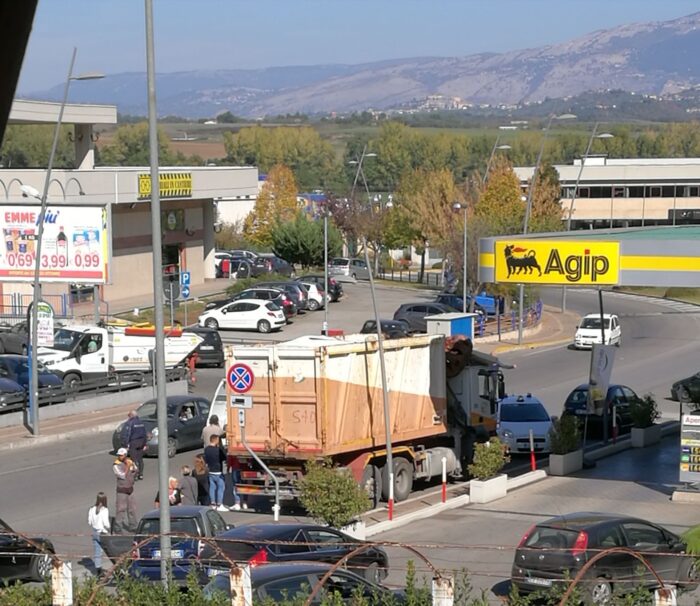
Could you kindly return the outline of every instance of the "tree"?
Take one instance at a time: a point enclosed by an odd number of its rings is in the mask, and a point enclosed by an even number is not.
[[[509,160],[501,155],[497,155],[494,159],[486,186],[474,206],[474,215],[483,230],[480,237],[521,233],[523,228],[525,209],[525,204],[521,198],[522,194],[519,180],[513,171]]]
[[[299,264],[304,268],[312,266],[323,266],[324,260],[324,226],[322,217],[312,218],[304,212],[298,211],[293,221],[279,222],[272,232],[272,249],[275,254],[293,264]],[[342,239],[336,227],[329,220],[328,229],[328,257],[336,256],[340,253],[342,246]]]
[[[561,230],[563,210],[561,206],[561,188],[557,171],[553,166],[548,164],[542,167],[538,174],[531,201],[531,210],[528,227],[530,232],[549,232]]]
[[[244,233],[247,239],[259,246],[270,246],[272,242],[272,234],[278,223],[293,220],[298,208],[297,197],[297,187],[294,176],[289,168],[283,165],[275,165],[269,172],[266,180],[256,200],[253,210],[249,213],[244,222]]]
[[[54,127],[50,125],[10,125],[7,129],[0,153],[0,163],[6,168],[23,168],[47,166],[54,133]],[[69,125],[63,125],[59,136],[57,151],[54,160],[54,168],[66,167],[73,168],[75,164],[75,157],[73,145],[68,138],[68,133],[74,129]]]
[[[150,165],[149,146],[149,132],[147,122],[135,124],[129,124],[119,127],[115,132],[110,142],[100,146],[99,153],[100,164],[108,166],[146,166]],[[159,163],[165,165],[173,165],[177,163],[178,155],[172,153],[169,146],[169,139],[162,129],[158,129],[159,153]]]

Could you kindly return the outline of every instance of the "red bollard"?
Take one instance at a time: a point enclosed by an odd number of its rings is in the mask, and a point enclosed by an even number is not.
[[[535,471],[537,467],[536,462],[534,446],[534,440],[533,431],[532,429],[529,430],[530,452],[531,471]]]
[[[442,457],[442,503],[446,503],[447,489],[447,482],[446,465],[446,461],[447,461],[446,457]]]

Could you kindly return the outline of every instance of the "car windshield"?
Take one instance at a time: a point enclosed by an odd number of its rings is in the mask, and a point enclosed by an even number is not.
[[[280,311],[280,307],[275,303],[271,301],[264,306],[269,310],[272,311]]]
[[[506,403],[501,404],[500,415],[501,422],[532,422],[549,421],[549,416],[543,406],[538,403]]]
[[[184,535],[183,534],[198,536],[200,535],[196,519],[190,517],[186,518],[182,517],[176,517],[170,519],[171,529],[171,533]],[[154,535],[159,533],[160,525],[160,520],[157,518],[150,518],[141,520],[138,531],[139,534]]]
[[[137,411],[138,416],[142,419],[156,419],[157,417],[156,413],[157,407],[157,403],[154,401],[150,401],[143,404]],[[169,417],[175,415],[176,409],[176,405],[169,403],[167,405],[167,414]]]
[[[585,317],[581,323],[580,328],[587,329],[601,329],[601,324],[599,317]],[[610,325],[610,319],[606,317],[604,325],[607,330]]]
[[[529,535],[524,547],[532,549],[571,549],[574,545],[579,534],[579,531],[559,528],[554,528],[543,526],[538,526]]]
[[[340,258],[336,258],[331,261],[331,265],[334,266],[344,266],[349,264],[349,260],[348,259]]]
[[[57,329],[54,334],[54,344],[52,348],[60,351],[64,351],[68,352],[72,351],[74,347],[80,339],[84,333],[82,333],[67,329]]]
[[[588,389],[575,389],[569,396],[566,403],[576,405],[586,404],[588,400]]]

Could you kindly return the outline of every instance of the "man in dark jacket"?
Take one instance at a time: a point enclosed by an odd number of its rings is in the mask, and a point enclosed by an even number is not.
[[[121,432],[120,439],[123,447],[128,449],[128,456],[136,465],[138,472],[136,478],[138,481],[143,479],[144,462],[143,459],[148,438],[145,426],[138,416],[137,411],[133,410],[128,413],[128,419],[124,425]]]

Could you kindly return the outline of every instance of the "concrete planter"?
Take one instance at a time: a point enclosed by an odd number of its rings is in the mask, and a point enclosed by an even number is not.
[[[357,520],[352,523],[347,525],[340,528],[340,530],[349,536],[355,539],[364,541],[366,538],[366,525],[364,521],[360,520]]]
[[[652,425],[652,426],[644,428],[639,428],[633,427],[631,430],[631,444],[633,448],[643,448],[658,443],[661,439],[661,426],[657,424]]]
[[[571,474],[582,469],[583,465],[583,450],[581,449],[575,451],[561,455],[562,454],[549,454],[549,475],[562,476]]]
[[[486,480],[478,480],[474,479],[470,480],[470,488],[469,497],[470,503],[475,503],[480,504],[487,503],[505,497],[507,493],[507,474],[501,474],[493,478]]]

